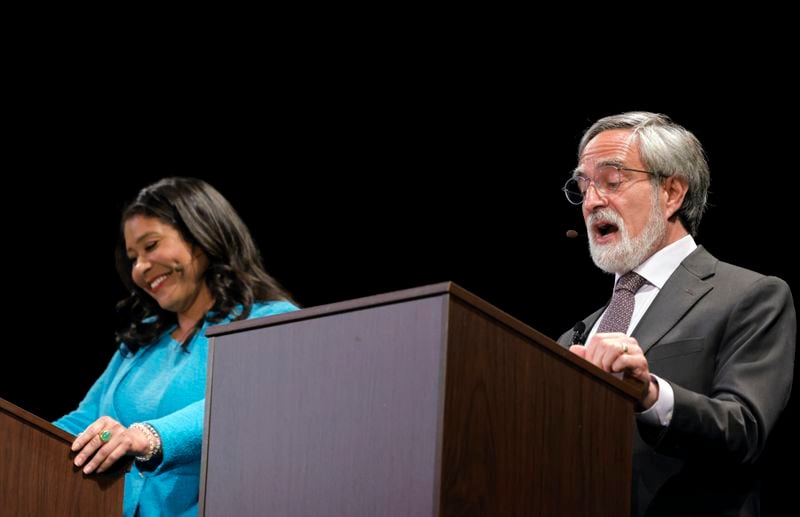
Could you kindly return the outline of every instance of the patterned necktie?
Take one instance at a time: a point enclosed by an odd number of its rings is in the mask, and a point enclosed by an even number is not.
[[[597,331],[598,333],[609,332],[619,332],[626,333],[634,310],[634,295],[647,281],[635,272],[631,271],[620,277],[616,285],[610,304],[601,321]]]

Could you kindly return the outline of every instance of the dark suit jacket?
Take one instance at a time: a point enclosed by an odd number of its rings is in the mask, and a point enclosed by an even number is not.
[[[651,372],[670,383],[674,391],[675,405],[670,426],[663,428],[638,423],[633,455],[633,515],[705,516],[726,515],[744,516],[759,515],[758,477],[755,464],[780,413],[787,403],[791,389],[796,333],[796,315],[790,290],[786,282],[719,261],[699,246],[672,274],[632,333],[645,352]],[[602,313],[602,309],[583,320],[588,330]],[[569,346],[573,334],[571,330],[559,338],[560,345]]]

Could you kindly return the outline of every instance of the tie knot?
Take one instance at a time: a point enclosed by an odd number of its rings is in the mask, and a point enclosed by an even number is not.
[[[620,277],[615,287],[615,292],[621,289],[626,290],[632,293],[635,293],[647,282],[643,277],[632,271],[630,271]]]

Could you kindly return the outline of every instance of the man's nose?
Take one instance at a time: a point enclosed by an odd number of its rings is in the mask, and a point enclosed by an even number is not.
[[[584,194],[584,200],[583,205],[585,210],[591,211],[598,206],[605,206],[607,203],[607,198],[602,194],[593,181],[589,183],[589,184]]]

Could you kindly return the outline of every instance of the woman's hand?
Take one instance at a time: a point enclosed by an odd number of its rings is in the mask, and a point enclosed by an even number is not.
[[[84,466],[83,471],[86,475],[95,471],[100,473],[106,470],[114,463],[126,455],[144,455],[149,447],[147,439],[141,431],[128,429],[110,417],[103,416],[91,424],[76,438],[71,447],[71,451],[79,451],[73,463],[79,467]],[[101,435],[107,440],[101,439]]]

